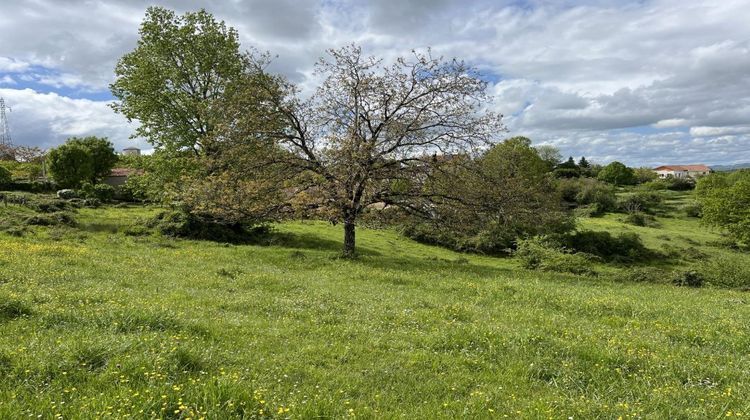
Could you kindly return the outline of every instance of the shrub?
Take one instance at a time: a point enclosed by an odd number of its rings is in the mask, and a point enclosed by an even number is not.
[[[625,269],[615,275],[613,280],[622,282],[651,283],[656,283],[663,282],[669,279],[669,274],[661,269],[653,267],[636,267]]]
[[[595,214],[602,214],[616,209],[616,197],[614,188],[612,186],[593,180],[588,181],[584,181],[583,185],[576,197],[576,203],[583,205],[592,205],[594,209]]]
[[[258,226],[250,227],[240,224],[222,224],[207,218],[203,218],[181,211],[166,211],[158,214],[146,223],[147,227],[154,229],[159,233],[166,236],[234,243],[254,242],[261,236],[267,234],[270,229],[266,226]]]
[[[4,167],[0,166],[0,188],[7,188],[12,182],[12,175],[10,171]]]
[[[519,240],[517,243],[517,248],[514,254],[521,259],[523,268],[582,275],[595,275],[596,273],[592,267],[592,261],[589,255],[575,254],[564,248],[554,241],[546,237],[532,237],[534,238]]]
[[[638,235],[634,233],[622,233],[616,236],[604,231],[579,231],[572,234],[560,236],[555,240],[567,249],[592,255],[602,258],[606,261],[623,262],[634,262],[645,261],[653,258],[657,255],[652,251],[645,247]]]
[[[683,209],[687,217],[700,218],[702,215],[702,209],[700,203],[695,202],[684,206]]]
[[[75,190],[71,189],[64,189],[57,191],[57,193],[56,194],[58,198],[63,199],[71,199],[78,198],[78,195]]]
[[[80,196],[87,199],[95,199],[101,202],[106,202],[111,201],[114,197],[115,193],[115,189],[111,186],[106,184],[92,184],[84,181],[80,189]]]
[[[111,186],[106,184],[95,184],[94,189],[95,197],[104,202],[111,201],[114,197],[115,193],[115,189]]]
[[[645,191],[660,191],[667,190],[670,184],[666,181],[661,179],[657,179],[655,180],[646,182],[641,184],[638,188]]]
[[[633,225],[643,227],[647,225],[646,215],[638,211],[630,213],[625,217],[624,222]]]
[[[704,279],[702,275],[695,271],[690,270],[686,271],[680,271],[673,273],[672,279],[672,283],[677,286],[696,287],[702,287],[704,283]]]
[[[92,208],[96,208],[100,207],[102,203],[99,199],[95,198],[89,198],[82,200],[82,202],[81,202],[83,206]]]
[[[622,211],[630,213],[635,212],[641,212],[652,213],[663,203],[664,199],[660,193],[651,191],[641,191],[627,196],[618,201],[618,208]]]
[[[723,255],[707,259],[701,262],[698,269],[699,273],[705,278],[707,284],[718,287],[737,288],[750,288],[750,267],[740,255]]]
[[[668,185],[668,190],[679,191],[684,191],[691,190],[695,188],[696,184],[695,180],[693,178],[671,177],[666,178]]]
[[[27,225],[44,226],[75,226],[77,223],[73,215],[67,212],[57,212],[49,214],[34,215],[27,218],[23,223]]]

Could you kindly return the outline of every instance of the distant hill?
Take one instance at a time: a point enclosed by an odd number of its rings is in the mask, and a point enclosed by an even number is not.
[[[750,168],[750,162],[746,163],[744,163],[728,165],[712,165],[709,167],[715,171],[730,171],[747,168]]]

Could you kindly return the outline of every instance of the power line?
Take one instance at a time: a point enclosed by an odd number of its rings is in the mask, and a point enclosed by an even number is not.
[[[5,146],[12,146],[12,142],[10,130],[6,113],[6,107],[8,111],[12,111],[11,107],[6,106],[4,98],[0,97],[0,145]]]

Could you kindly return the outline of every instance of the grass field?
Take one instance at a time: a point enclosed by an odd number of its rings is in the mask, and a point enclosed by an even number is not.
[[[79,228],[40,227],[20,238],[0,233],[0,418],[38,417],[277,418],[485,418],[719,418],[750,415],[750,294],[731,290],[681,288],[666,284],[617,283],[604,276],[593,278],[522,270],[517,260],[461,254],[412,242],[391,231],[358,230],[361,258],[354,260],[337,259],[342,229],[318,222],[280,224],[273,242],[267,246],[233,245],[122,234],[123,228],[155,211],[151,208],[79,209]],[[666,243],[699,247],[709,253],[731,252],[708,246],[719,235],[700,227],[694,218],[658,218],[659,228],[626,226],[612,215],[581,221],[586,229],[637,231],[649,247],[660,248]],[[9,205],[2,214],[20,211]]]

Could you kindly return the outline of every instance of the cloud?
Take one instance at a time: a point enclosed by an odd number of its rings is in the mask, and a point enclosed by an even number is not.
[[[746,134],[750,134],[750,126],[739,126],[719,127],[700,126],[696,127],[690,127],[690,135],[697,137],[718,137],[731,135]]]
[[[0,56],[0,72],[21,72],[25,70],[29,67],[28,63],[23,62],[7,57]]]
[[[491,82],[497,110],[504,114],[512,135],[526,134],[536,142],[556,143],[565,154],[592,156],[603,161],[617,159],[635,164],[654,160],[724,162],[739,159],[747,151],[747,126],[750,116],[750,12],[745,0],[714,2],[683,0],[653,0],[634,2],[607,0],[548,1],[544,0],[409,0],[397,1],[333,0],[256,0],[238,1],[162,0],[158,4],[182,12],[203,7],[239,30],[244,48],[255,47],[278,55],[270,68],[299,84],[306,93],[312,91],[316,83],[311,66],[327,49],[355,42],[363,46],[366,52],[390,60],[415,48],[432,47],[434,54],[463,58],[479,67]],[[25,92],[25,87],[58,93],[55,101],[41,102],[36,106],[59,106],[67,97],[105,97],[118,58],[135,47],[146,3],[133,0],[67,1],[39,0],[4,4],[0,30],[14,34],[13,41],[0,44],[0,84]],[[96,128],[117,137],[118,144],[126,144],[128,131],[122,118],[111,113],[104,102],[90,101],[86,109],[97,109],[89,118],[105,121]],[[73,131],[74,123],[49,129],[50,140],[18,132],[24,141],[51,144],[60,139],[58,131]],[[53,127],[39,119],[46,113],[35,109],[33,119],[42,126]],[[28,118],[20,112],[13,117],[18,123]],[[92,120],[79,128],[89,130],[95,125]]]
[[[105,102],[82,99],[72,99],[53,93],[42,94],[29,89],[0,89],[0,95],[12,109],[8,116],[12,136],[15,144],[39,146],[46,149],[60,144],[69,137],[93,135],[107,137],[113,141],[117,149],[135,145],[139,147],[149,148],[144,141],[127,140],[135,127],[127,123],[121,116],[114,114]]]

